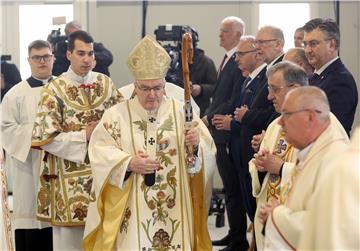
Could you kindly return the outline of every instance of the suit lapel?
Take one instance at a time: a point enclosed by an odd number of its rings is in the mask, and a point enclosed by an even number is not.
[[[218,87],[220,82],[221,82],[222,77],[229,73],[228,70],[229,67],[232,67],[229,65],[232,65],[235,61],[234,62],[235,58],[235,54],[233,54],[229,59],[228,61],[223,68],[218,76],[217,83],[216,81],[216,86],[214,90],[214,94],[215,93]]]
[[[320,78],[313,84],[321,88],[324,83],[324,81],[327,77],[330,74],[334,71],[343,66],[343,64],[340,59],[339,57],[337,60],[336,60],[331,64],[320,74]]]

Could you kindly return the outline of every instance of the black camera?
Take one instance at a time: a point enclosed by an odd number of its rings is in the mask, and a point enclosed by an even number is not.
[[[181,48],[182,36],[185,32],[189,32],[192,34],[193,46],[195,50],[198,41],[198,35],[195,29],[187,25],[160,25],[154,32],[156,39],[160,44],[168,53],[171,59],[170,67],[166,76],[166,81],[182,86],[183,85],[182,80],[181,55]]]
[[[48,42],[52,44],[53,49],[53,53],[56,54],[58,52],[64,53],[67,49],[67,36],[61,34],[60,28],[56,30],[52,30],[50,34],[48,35],[47,40]]]
[[[10,61],[11,59],[11,55],[1,55],[1,63],[6,61]]]

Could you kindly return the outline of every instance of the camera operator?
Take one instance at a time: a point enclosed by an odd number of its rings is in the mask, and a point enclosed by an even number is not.
[[[214,90],[217,77],[216,67],[212,59],[207,56],[203,50],[197,47],[199,40],[198,32],[193,28],[189,26],[173,26],[172,29],[173,32],[165,31],[165,26],[160,26],[155,32],[158,41],[169,41],[173,40],[177,46],[171,46],[167,45],[163,46],[168,52],[172,59],[169,70],[166,77],[166,81],[174,83],[179,86],[183,87],[182,65],[181,60],[181,46],[182,34],[189,31],[192,35],[193,46],[194,50],[193,63],[189,65],[190,75],[190,80],[192,83],[192,96],[197,104],[200,108],[200,116],[202,117],[206,109],[210,103],[210,98]],[[175,36],[181,29],[180,36]]]
[[[9,55],[2,55],[1,58],[1,100],[2,100],[7,91],[16,84],[22,81],[20,73],[16,65],[11,63],[6,62],[9,60],[11,60],[11,56]]]
[[[59,31],[54,31],[48,36],[48,41],[53,44],[54,55],[56,59],[53,68],[53,75],[58,76],[63,73],[67,71],[70,64],[69,60],[68,60],[66,55],[67,49],[67,37],[72,33],[79,30],[82,30],[80,23],[76,21],[72,21],[67,23],[65,27],[65,36],[61,36]],[[105,48],[103,44],[94,42],[94,50],[96,63],[93,71],[102,73],[110,77],[110,73],[108,67],[112,64],[113,60],[113,56],[111,52]]]

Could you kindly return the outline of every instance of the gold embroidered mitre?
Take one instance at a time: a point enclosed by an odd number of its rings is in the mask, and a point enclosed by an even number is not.
[[[135,46],[128,57],[127,64],[135,79],[138,80],[144,80],[161,79],[165,77],[169,68],[171,59],[165,49],[156,41],[151,37],[147,35]]]

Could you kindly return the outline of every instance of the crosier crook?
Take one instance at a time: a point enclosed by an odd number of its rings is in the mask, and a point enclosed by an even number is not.
[[[191,94],[190,77],[189,64],[193,64],[193,51],[192,38],[190,32],[185,32],[182,37],[182,49],[181,53],[182,59],[182,66],[184,86],[184,99],[185,105],[184,103],[185,123],[185,131],[188,132],[191,128],[193,116],[191,101]],[[196,173],[195,166],[195,158],[192,146],[186,146],[186,154],[185,158],[186,160],[186,164],[188,168],[188,173],[192,176]]]

